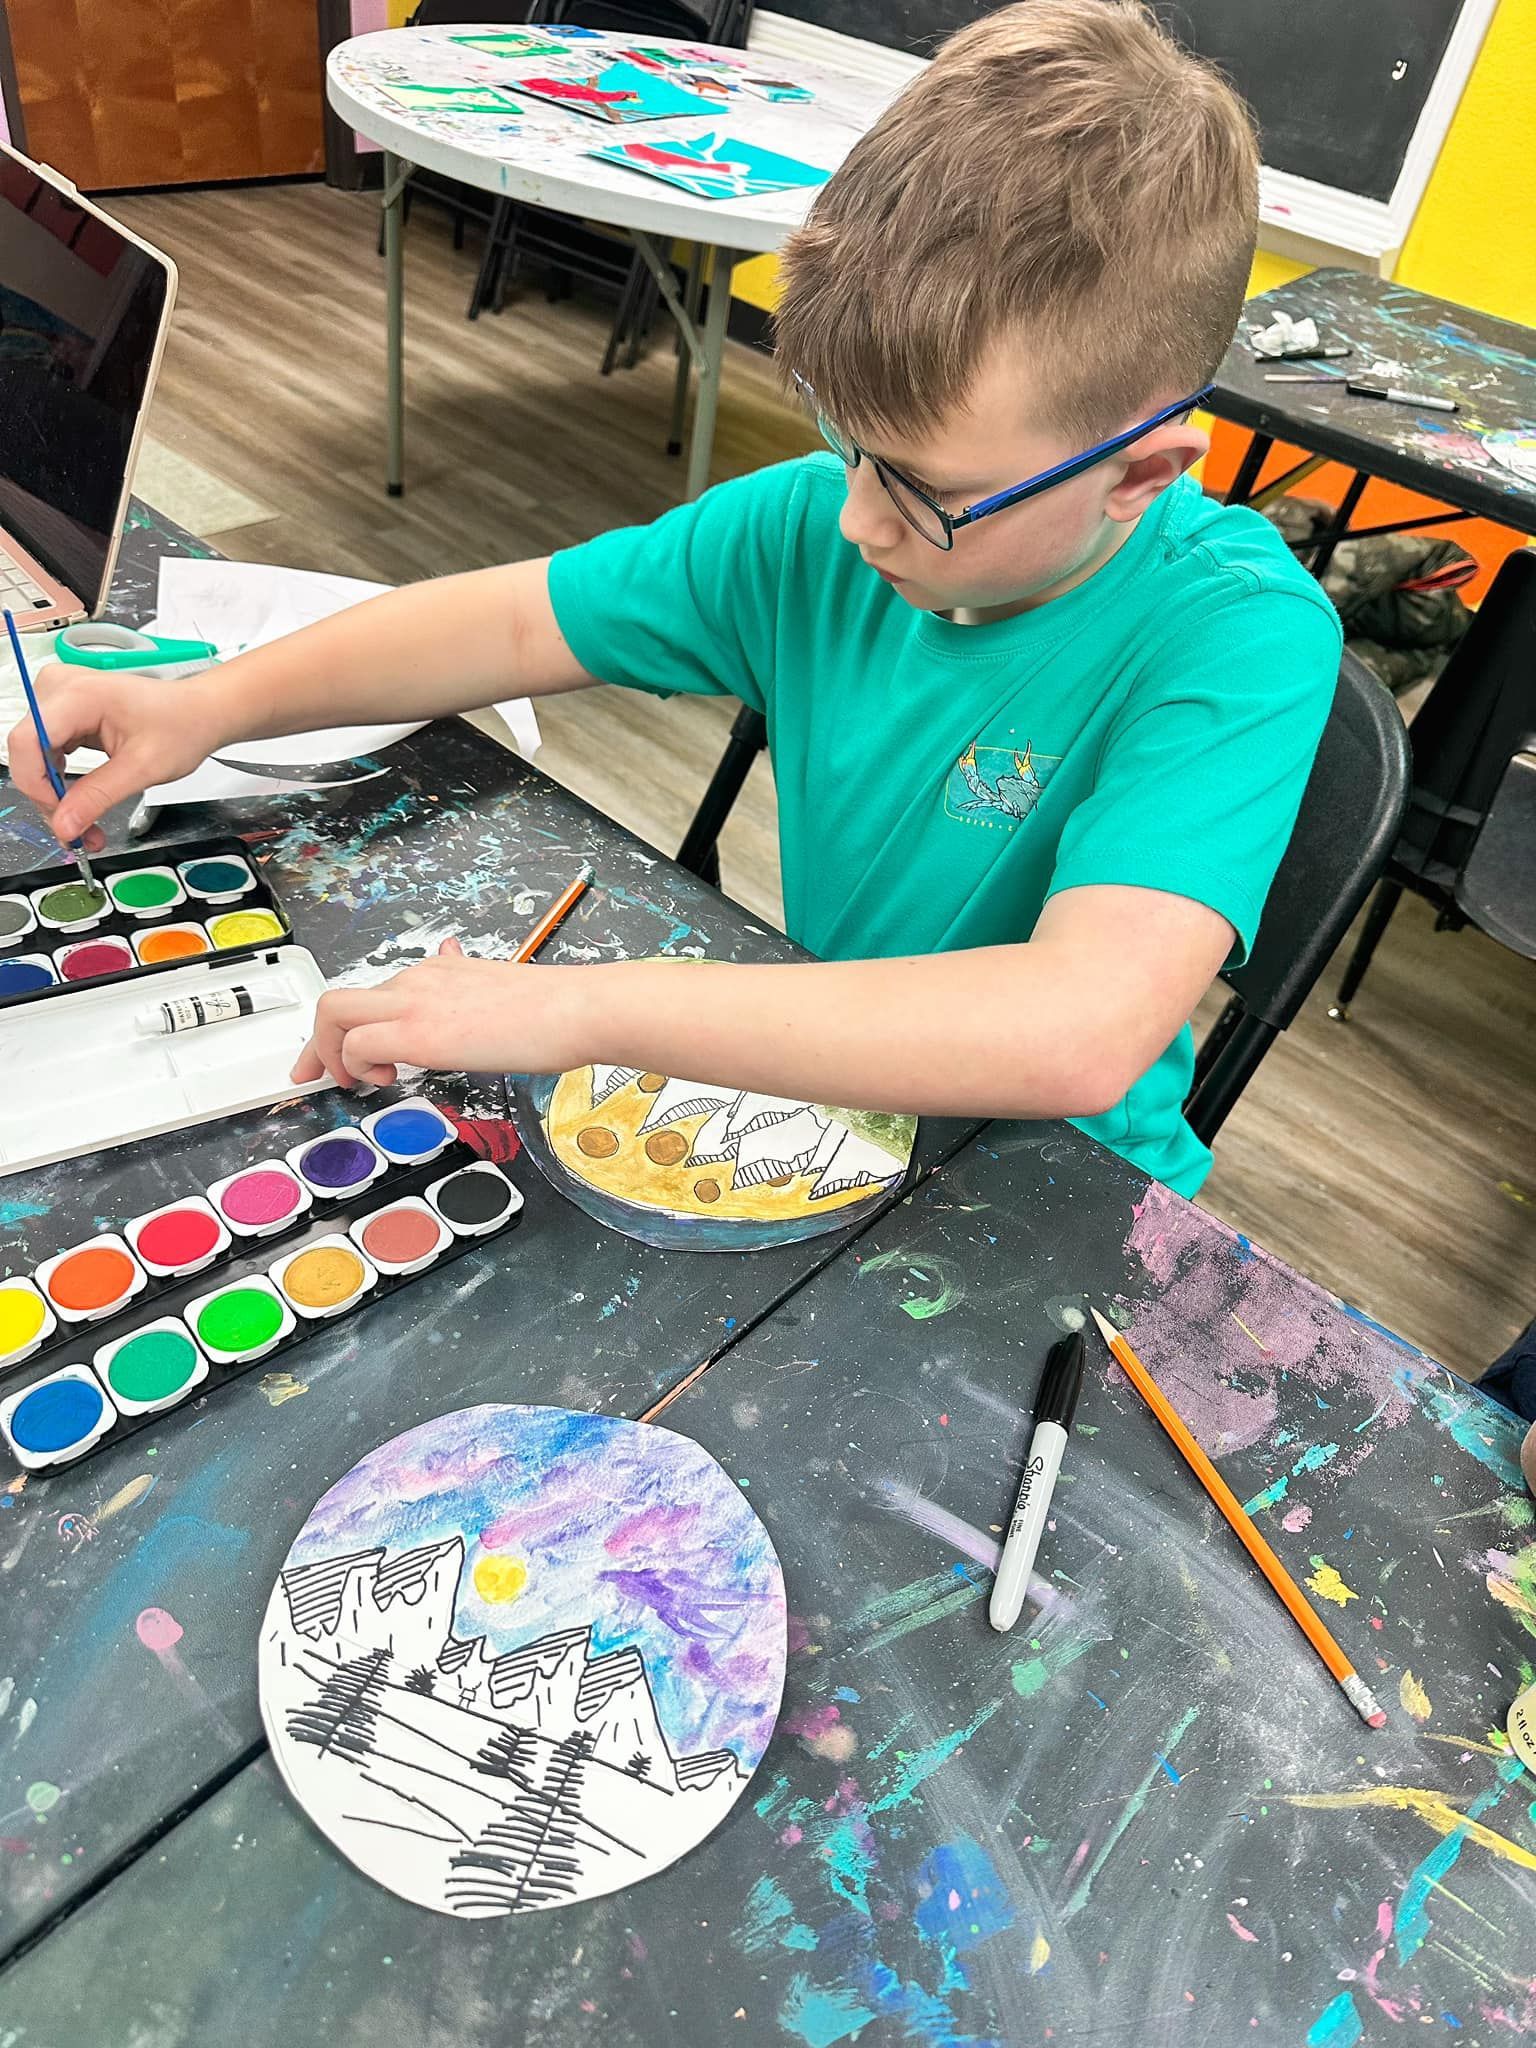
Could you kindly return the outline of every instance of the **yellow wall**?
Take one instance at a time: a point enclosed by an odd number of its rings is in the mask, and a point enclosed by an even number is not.
[[[1410,286],[1536,327],[1536,234],[1529,226],[1529,210],[1536,199],[1536,0],[1501,0],[1431,176],[1394,275]],[[732,294],[768,311],[776,302],[777,259],[765,255],[737,268]],[[1302,273],[1308,266],[1261,250],[1254,266],[1250,290],[1263,292]]]
[[[1501,0],[1439,156],[1395,273],[1406,284],[1492,313],[1536,326],[1536,236],[1530,228],[1529,210],[1536,187],[1536,0]]]

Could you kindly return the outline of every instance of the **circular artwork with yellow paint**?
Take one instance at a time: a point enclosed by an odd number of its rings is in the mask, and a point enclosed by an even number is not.
[[[758,1249],[835,1230],[886,1198],[906,1176],[916,1129],[914,1117],[834,1108],[624,1067],[595,1065],[518,1084],[515,1096],[519,1130],[529,1151],[551,1179],[590,1215],[641,1241],[676,1249]]]

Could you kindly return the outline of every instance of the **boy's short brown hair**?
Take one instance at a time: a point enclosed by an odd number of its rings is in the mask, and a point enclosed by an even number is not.
[[[1030,365],[1054,426],[1086,445],[1206,383],[1221,359],[1238,321],[1256,239],[1258,150],[1249,113],[1225,79],[1169,40],[1139,0],[1021,0],[956,33],[849,154],[784,252],[784,293],[776,321],[781,362],[810,381],[826,414],[855,431],[921,432],[963,402],[989,348],[1005,344]]]

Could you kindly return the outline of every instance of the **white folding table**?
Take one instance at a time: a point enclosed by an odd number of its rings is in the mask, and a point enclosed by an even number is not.
[[[392,496],[403,490],[404,453],[402,200],[407,173],[414,167],[429,169],[501,197],[537,205],[625,231],[651,272],[687,348],[678,393],[682,409],[688,360],[697,374],[697,395],[686,473],[686,496],[695,497],[707,484],[733,267],[747,256],[777,249],[809,211],[816,187],[739,200],[707,200],[587,152],[615,140],[661,141],[719,131],[833,171],[891,98],[892,83],[843,74],[808,57],[758,59],[742,50],[715,51],[756,73],[785,78],[812,91],[809,102],[771,102],[740,93],[703,115],[615,125],[517,94],[515,116],[401,107],[387,89],[400,84],[505,86],[512,76],[550,69],[550,58],[511,58],[468,47],[455,37],[497,34],[497,26],[382,30],[341,43],[328,57],[329,101],[357,132],[385,151],[383,197],[387,277],[388,489]],[[711,283],[701,321],[696,287],[680,293],[668,252],[674,238],[711,252]],[[669,47],[661,38],[607,35],[573,44],[573,52],[614,54],[625,46]]]

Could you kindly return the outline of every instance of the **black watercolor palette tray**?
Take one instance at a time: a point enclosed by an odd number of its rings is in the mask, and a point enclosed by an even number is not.
[[[0,1281],[0,1454],[37,1473],[71,1466],[183,1405],[192,1406],[247,1370],[279,1361],[315,1330],[347,1316],[520,1223],[524,1198],[503,1172],[456,1136],[443,1113],[409,1098],[374,1109],[360,1124],[311,1135],[278,1160],[257,1160],[182,1198],[45,1258],[32,1272]],[[377,1161],[367,1182],[335,1194],[304,1175],[309,1156],[322,1147],[367,1146]],[[277,1185],[284,1176],[301,1190],[301,1207],[276,1222],[233,1221],[257,1181]],[[440,1121],[445,1142],[411,1164],[387,1150],[390,1118]],[[190,1272],[168,1269],[168,1261],[205,1248],[187,1241],[187,1231],[212,1222],[216,1248]],[[19,1327],[41,1306],[44,1328],[23,1356],[13,1348]],[[228,1328],[231,1306],[255,1313],[261,1332]],[[243,1303],[214,1305],[234,1291]],[[266,1324],[276,1320],[276,1334],[265,1342]]]
[[[211,968],[234,962],[293,939],[291,919],[245,843],[231,834],[136,848],[132,853],[99,856],[91,866],[107,897],[104,907],[94,915],[87,909],[85,885],[73,863],[0,878],[0,1010],[37,1003],[87,987],[95,989],[139,981],[204,960]]]

